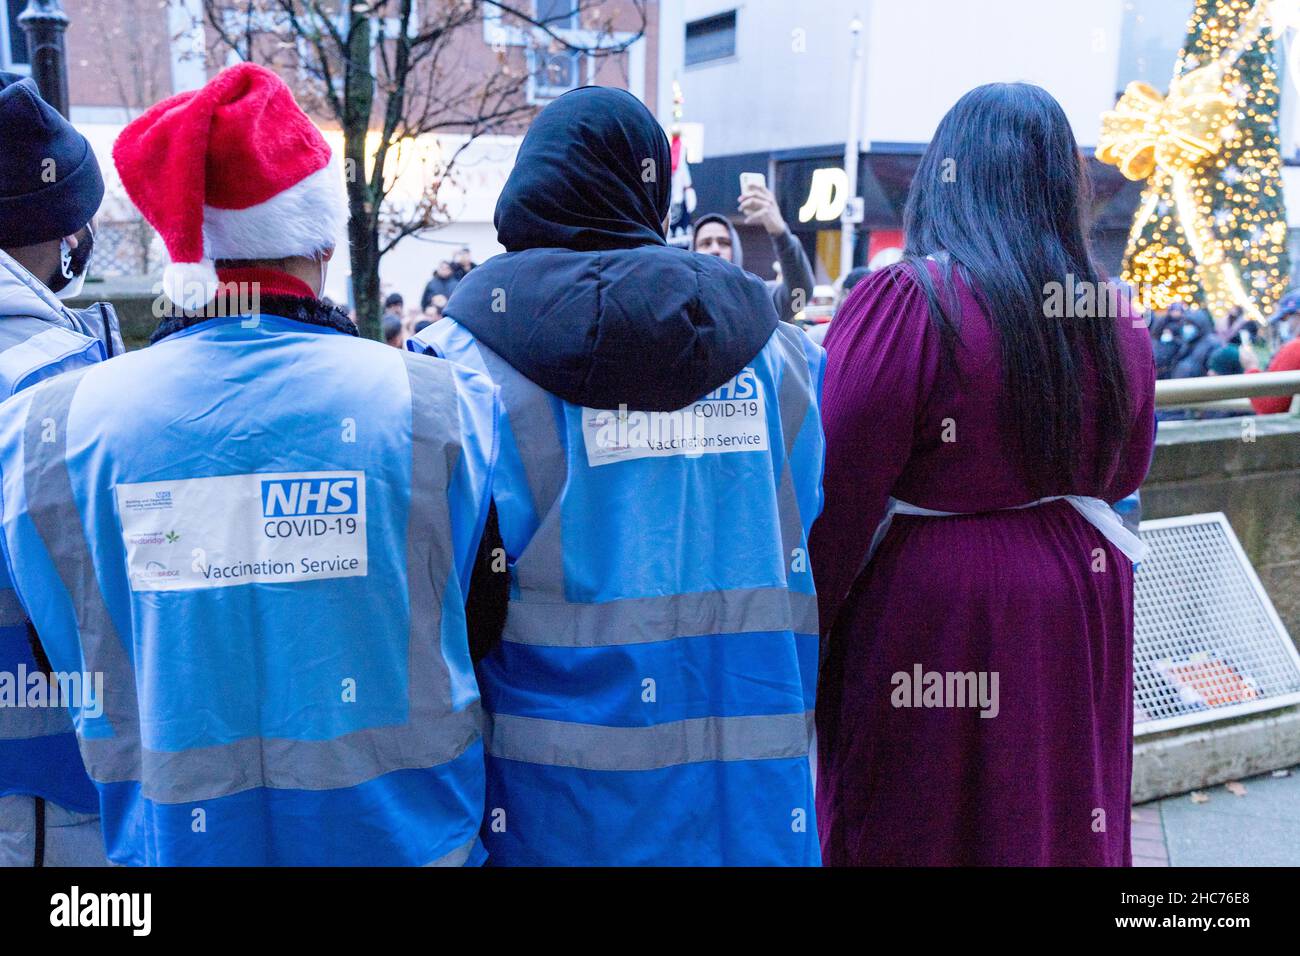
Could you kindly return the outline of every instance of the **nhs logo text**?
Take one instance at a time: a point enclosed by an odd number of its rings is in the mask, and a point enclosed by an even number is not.
[[[268,518],[357,514],[357,479],[353,477],[325,477],[316,478],[267,479],[262,481],[261,490],[263,516]]]
[[[755,399],[758,394],[758,385],[755,370],[751,367],[747,367],[741,371],[733,378],[699,400],[700,401],[746,401]]]

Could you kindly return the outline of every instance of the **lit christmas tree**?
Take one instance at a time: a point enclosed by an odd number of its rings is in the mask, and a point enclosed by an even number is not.
[[[1167,98],[1145,83],[1131,83],[1115,110],[1104,115],[1097,157],[1118,166],[1129,179],[1148,179],[1125,253],[1123,277],[1156,309],[1178,300],[1207,308],[1219,318],[1234,304],[1256,318],[1269,314],[1287,286],[1290,271],[1278,130],[1279,92],[1273,58],[1272,1],[1264,0],[1197,0]]]

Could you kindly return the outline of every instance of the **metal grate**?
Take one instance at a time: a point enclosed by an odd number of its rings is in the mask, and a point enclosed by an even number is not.
[[[159,235],[141,217],[128,221],[112,221],[101,217],[95,221],[95,241],[90,268],[91,276],[97,278],[147,275],[161,268],[168,262]]]
[[[1141,522],[1141,534],[1149,553],[1136,574],[1134,654],[1134,732],[1138,735],[1224,719],[1300,702],[1300,656],[1225,517],[1221,512]]]

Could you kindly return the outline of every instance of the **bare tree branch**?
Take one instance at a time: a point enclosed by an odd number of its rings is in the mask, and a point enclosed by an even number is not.
[[[306,110],[341,127],[349,205],[353,292],[363,332],[378,337],[378,267],[381,259],[405,238],[418,237],[447,224],[445,188],[456,184],[457,169],[479,137],[520,131],[541,106],[530,95],[549,56],[566,55],[594,59],[621,56],[644,34],[647,21],[646,0],[574,0],[570,12],[541,17],[531,0],[203,0],[204,15],[218,48],[231,51],[242,60],[261,62],[286,75]],[[400,144],[428,136],[452,146],[414,199],[400,203],[392,196],[399,179],[392,167]],[[484,18],[499,16],[507,37],[485,69],[482,61]],[[621,19],[636,26],[616,31],[613,25]]]

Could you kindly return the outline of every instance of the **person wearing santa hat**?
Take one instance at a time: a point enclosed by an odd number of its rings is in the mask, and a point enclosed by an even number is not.
[[[33,79],[0,72],[0,272],[0,400],[54,375],[101,361],[123,350],[113,307],[102,302],[82,311],[70,310],[61,300],[79,294],[93,247],[92,219],[102,202],[104,187],[98,163],[88,141],[51,106],[42,100]],[[0,692],[0,866],[107,865],[99,831],[98,800],[84,768],[67,711],[54,700],[32,707],[27,690],[42,685],[49,669],[30,631],[30,623],[0,562],[0,685],[6,676],[20,688],[18,695]]]
[[[330,165],[330,148],[274,72],[245,63],[221,72],[202,89],[165,99],[125,127],[113,155],[129,197],[162,236],[172,259],[162,287],[181,311],[164,318],[148,348],[30,389],[0,410],[0,470],[4,484],[3,541],[17,568],[15,583],[55,668],[102,676],[102,694],[72,709],[86,766],[97,787],[109,859],[131,865],[463,865],[483,862],[484,759],[474,661],[505,624],[506,575],[492,573],[491,556],[501,546],[490,504],[499,417],[498,393],[487,378],[462,367],[359,338],[347,316],[318,298],[344,215],[341,177]],[[241,311],[211,306],[248,300],[258,303]]]

